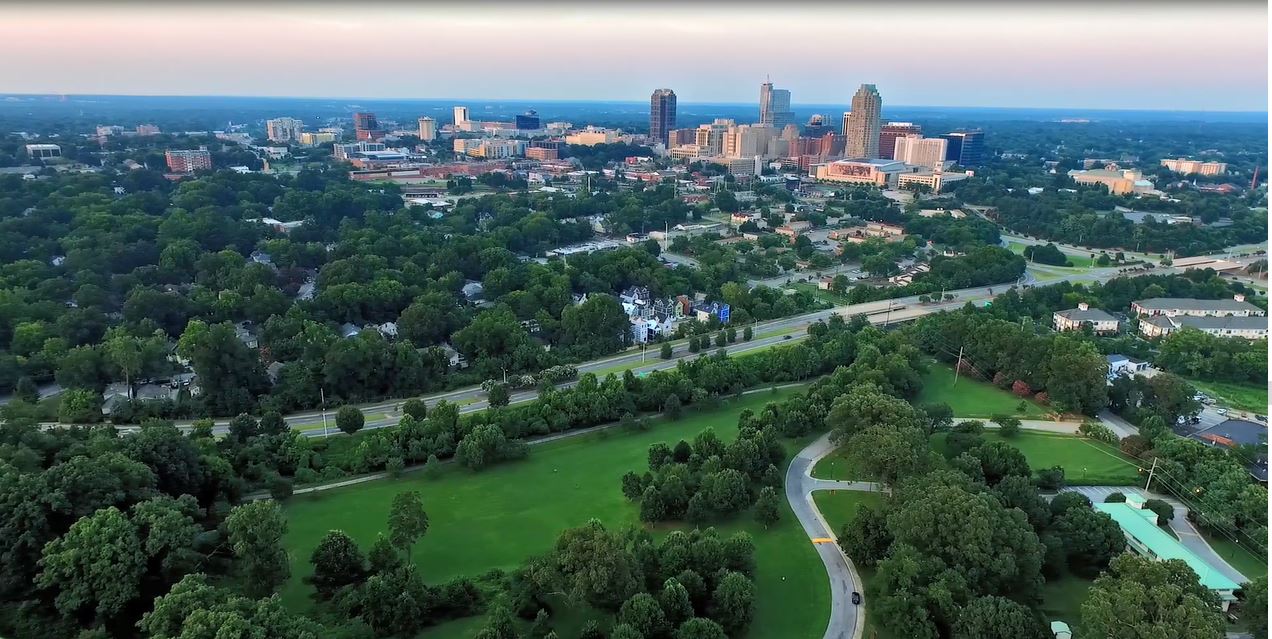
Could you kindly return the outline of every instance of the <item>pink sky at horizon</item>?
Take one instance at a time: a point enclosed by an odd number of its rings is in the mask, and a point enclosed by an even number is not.
[[[1061,6],[902,4],[887,8],[761,5],[654,6],[599,8],[581,4],[532,9],[525,5],[477,5],[472,10],[367,3],[265,4],[160,8],[154,5],[0,5],[0,59],[21,61],[0,66],[0,93],[44,93],[172,95],[350,96],[373,98],[420,98],[641,100],[655,87],[671,86],[683,102],[754,102],[765,75],[792,92],[795,104],[846,103],[859,83],[876,83],[888,103],[912,105],[1222,110],[1268,110],[1268,16],[1266,4],[1165,5],[1072,3]]]

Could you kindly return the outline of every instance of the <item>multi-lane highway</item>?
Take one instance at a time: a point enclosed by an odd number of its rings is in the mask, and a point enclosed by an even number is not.
[[[729,354],[740,354],[804,337],[808,326],[836,314],[846,317],[860,314],[867,315],[872,323],[882,325],[907,321],[932,313],[959,308],[967,302],[984,302],[1009,289],[1011,284],[946,291],[955,299],[938,303],[920,304],[917,296],[836,307],[751,325],[755,338],[749,342],[737,342],[726,347]],[[632,349],[622,354],[578,364],[579,373],[591,373],[601,376],[629,369],[636,373],[672,368],[682,358],[691,356],[685,339],[673,342],[673,358],[660,360],[657,345],[646,349]],[[309,411],[286,416],[287,424],[310,436],[319,437],[336,432],[333,412]],[[431,406],[442,400],[459,404],[461,413],[486,409],[485,392],[478,387],[469,387],[421,397]],[[397,424],[401,416],[403,398],[359,407],[368,418],[365,428],[372,429]],[[1081,282],[1107,281],[1122,274],[1118,268],[1094,268],[1074,272],[1045,283],[1052,284],[1062,281]],[[511,393],[511,403],[531,401],[538,396],[536,388]],[[228,419],[215,422],[214,433],[225,433],[228,429]],[[1179,268],[1159,267],[1152,272],[1159,274],[1183,272]],[[1249,262],[1259,258],[1250,256],[1235,260]],[[1028,275],[1024,280],[1025,286],[1033,281]],[[563,387],[571,386],[575,382],[566,382]],[[188,428],[189,422],[177,424]],[[1218,259],[1226,254],[1215,254]]]

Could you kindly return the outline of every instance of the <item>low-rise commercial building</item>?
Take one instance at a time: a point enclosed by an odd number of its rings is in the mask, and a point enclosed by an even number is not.
[[[871,184],[882,187],[896,186],[900,175],[916,172],[917,168],[895,160],[873,159],[857,159],[853,160],[841,160],[810,166],[810,175],[818,180],[839,183],[862,184]]]
[[[1235,591],[1241,586],[1191,551],[1159,526],[1157,515],[1146,507],[1143,496],[1133,493],[1127,495],[1125,502],[1104,503],[1094,504],[1095,509],[1108,515],[1121,527],[1129,548],[1137,553],[1156,560],[1178,559],[1187,564],[1199,578],[1201,585],[1215,592],[1221,602],[1222,609],[1226,611],[1231,603],[1236,601]]]
[[[940,193],[945,185],[966,179],[974,175],[973,171],[946,171],[938,170],[921,170],[910,173],[902,173],[897,176],[897,188],[904,189],[912,185],[922,185],[926,187],[933,193]]]
[[[1068,176],[1081,185],[1093,185],[1098,184],[1106,187],[1112,195],[1126,195],[1130,194],[1149,195],[1161,193],[1155,189],[1153,182],[1144,178],[1141,172],[1133,169],[1119,170],[1098,169],[1088,170],[1075,170],[1068,171]]]
[[[28,157],[35,159],[57,159],[61,158],[61,149],[59,145],[53,144],[29,144],[24,146]]]

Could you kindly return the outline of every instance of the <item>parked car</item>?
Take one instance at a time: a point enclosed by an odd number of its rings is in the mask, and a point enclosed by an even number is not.
[[[1220,415],[1227,415],[1229,411],[1228,410],[1227,408],[1219,408],[1215,411]]]

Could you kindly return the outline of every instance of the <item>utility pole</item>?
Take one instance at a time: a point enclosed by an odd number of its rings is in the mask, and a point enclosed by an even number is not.
[[[958,357],[955,369],[955,374],[954,381],[953,385],[956,385],[958,380],[961,368],[961,364],[963,357],[964,347],[960,346]]]
[[[1154,458],[1153,462],[1148,479],[1145,485],[1145,491],[1148,491],[1154,474],[1158,459]]]
[[[320,406],[323,422],[323,431],[324,437],[328,437],[328,425],[325,410],[325,390],[320,387]]]

